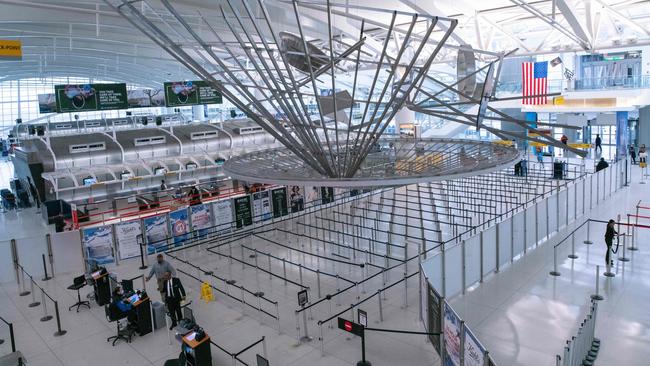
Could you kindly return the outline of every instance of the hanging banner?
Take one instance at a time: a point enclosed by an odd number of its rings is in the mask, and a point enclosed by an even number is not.
[[[222,104],[222,96],[220,92],[212,88],[209,84],[204,81],[186,81],[182,82],[168,82],[164,83],[164,94],[167,107],[173,107],[194,105],[215,104]]]
[[[115,229],[115,235],[118,245],[119,251],[118,249],[119,255],[122,260],[138,256],[140,255],[140,247],[137,238],[141,233],[141,223],[138,221],[128,221],[130,222],[125,222],[114,225]]]
[[[209,229],[212,225],[210,210],[208,204],[202,204],[198,205],[190,206],[191,216],[191,220],[192,230],[197,232],[199,237],[203,237],[207,235]]]
[[[57,112],[56,105],[56,101],[55,94],[51,93],[46,94],[38,94],[39,113],[53,113]]]
[[[128,108],[136,108],[157,107],[161,107],[165,106],[165,102],[164,93],[162,89],[132,89],[127,91],[127,98]]]
[[[273,212],[273,217],[277,218],[288,214],[287,195],[287,190],[286,186],[281,188],[276,188],[271,191],[271,196]]]
[[[301,186],[290,186],[291,191],[290,194],[291,212],[293,213],[298,212],[304,210],[305,205],[304,188]]]
[[[460,319],[449,305],[445,301],[444,306],[444,321],[443,328],[445,349],[443,366],[460,366]]]
[[[485,350],[472,333],[469,328],[465,327],[464,355],[464,366],[484,366],[484,356]]]
[[[167,223],[166,215],[158,215],[143,219],[144,229],[145,227],[145,234],[148,246],[147,247],[147,253],[150,254],[157,252],[157,251],[166,249],[168,233],[169,233]]]
[[[187,208],[183,208],[178,210],[170,212],[169,217],[171,232],[175,246],[179,246],[183,244],[184,241],[188,239],[189,235],[187,235],[190,227],[189,223],[189,219],[188,212]]]
[[[57,108],[57,112],[61,113],[66,112],[75,112],[105,110],[124,109],[128,108],[126,84],[120,83],[118,84],[81,84],[55,85],[55,95]]]
[[[114,242],[113,243],[112,227],[109,225],[105,226],[83,229],[83,240],[87,261],[95,261],[98,265],[102,265],[114,262],[113,250],[112,250]]]
[[[227,233],[231,231],[233,219],[232,205],[230,199],[223,199],[213,203],[213,211],[215,218],[215,224],[217,227],[217,234]]]
[[[269,195],[269,191],[266,190],[253,193],[253,206],[254,222],[259,222],[267,220],[271,218],[271,201]]]
[[[320,190],[320,195],[322,204],[326,204],[330,203],[334,201],[334,191],[333,187],[321,187]]]
[[[252,219],[251,202],[251,198],[249,194],[245,196],[239,197],[233,199],[234,208],[235,212],[235,219],[237,229],[247,226],[252,225],[253,221]]]

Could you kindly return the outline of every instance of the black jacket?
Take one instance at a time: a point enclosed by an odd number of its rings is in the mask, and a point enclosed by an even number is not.
[[[606,230],[605,237],[608,240],[612,240],[614,236],[618,234],[614,228],[608,225]]]
[[[600,161],[599,161],[596,167],[596,170],[597,172],[606,168],[609,166],[607,162],[603,160],[602,160]]]
[[[171,279],[172,283],[172,294],[169,294],[168,287],[168,281],[165,281],[163,285],[164,285],[165,295],[166,299],[171,298],[179,301],[186,296],[186,294],[183,286],[179,278],[172,277],[174,278]]]

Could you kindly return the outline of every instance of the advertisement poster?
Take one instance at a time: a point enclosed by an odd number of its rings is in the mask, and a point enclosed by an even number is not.
[[[157,252],[159,250],[164,250],[166,246],[168,234],[166,215],[157,215],[159,216],[154,216],[143,219],[144,228],[148,246],[147,249],[147,253],[150,254]]]
[[[466,326],[465,329],[464,357],[464,366],[483,366],[484,362],[484,350],[476,338]]]
[[[320,188],[321,194],[321,200],[322,204],[326,204],[330,203],[334,201],[334,191],[333,187],[322,187]]]
[[[277,218],[288,214],[287,195],[287,190],[285,186],[281,188],[276,188],[271,191],[271,195],[273,211],[273,217]]]
[[[271,200],[269,196],[269,190],[262,191],[253,193],[254,222],[258,222],[263,221],[270,219],[272,215],[271,212]]]
[[[139,221],[130,221],[121,223],[115,225],[115,234],[118,245],[120,258],[122,260],[138,256],[140,255],[140,250],[137,236],[141,234],[141,226]]]
[[[178,210],[170,212],[169,217],[171,232],[175,246],[180,246],[189,237],[188,233],[190,228],[189,223],[189,217],[187,208],[183,208]]]
[[[213,203],[213,212],[215,216],[215,223],[217,226],[217,234],[227,233],[231,231],[233,219],[232,207],[230,199],[224,199]]]
[[[85,84],[55,85],[55,93],[57,112],[61,113],[66,112],[77,112],[103,110],[124,109],[128,108],[126,84],[121,83],[117,84]]]
[[[114,262],[113,249],[113,238],[111,226],[107,226],[83,229],[83,241],[86,252],[87,261],[96,261],[97,265],[102,265]]]
[[[190,208],[191,214],[191,218],[192,230],[197,232],[198,236],[203,237],[207,235],[209,229],[212,225],[211,216],[209,206],[204,204],[192,206]]]
[[[164,94],[162,89],[131,89],[133,90],[128,90],[127,95],[128,108],[136,108],[157,107],[161,107],[165,106]]]
[[[222,97],[221,93],[214,89],[207,83],[204,81],[185,81],[181,82],[168,82],[164,83],[164,94],[167,107],[174,107],[191,105],[214,104],[222,104]]]
[[[38,94],[39,113],[53,113],[57,112],[55,94],[51,93],[46,94]]]
[[[252,225],[251,198],[249,194],[245,196],[239,197],[233,199],[234,206],[235,212],[235,219],[237,229],[247,226]]]
[[[305,205],[304,188],[301,186],[290,186],[291,191],[289,196],[291,207],[291,212],[293,213],[298,212],[304,210]]]
[[[307,197],[307,207],[311,207],[316,206],[321,204],[320,194],[320,190],[318,187],[308,186],[305,189]]]
[[[443,326],[445,350],[443,366],[460,366],[460,320],[456,315],[449,305],[445,301],[444,306],[444,322]]]

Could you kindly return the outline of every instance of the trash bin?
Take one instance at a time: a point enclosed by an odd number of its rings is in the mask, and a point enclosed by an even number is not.
[[[165,318],[166,312],[165,305],[162,303],[158,301],[154,301],[152,304],[153,315],[154,321],[154,329],[159,329],[165,326],[166,325]]]

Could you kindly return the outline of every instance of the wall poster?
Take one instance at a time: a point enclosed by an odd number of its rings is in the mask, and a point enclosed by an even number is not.
[[[334,191],[333,187],[321,187],[320,190],[320,195],[322,204],[326,204],[330,203],[334,201]]]
[[[83,229],[83,242],[86,253],[86,259],[89,261],[96,261],[97,265],[102,265],[114,262],[113,247],[114,242],[113,239],[112,226],[108,225],[106,226]]]
[[[124,222],[114,225],[115,229],[115,236],[118,244],[120,260],[136,257],[140,255],[140,246],[137,239],[138,235],[141,235],[141,222],[136,220],[137,221],[132,221]]]
[[[444,302],[444,322],[443,326],[445,351],[443,361],[443,366],[460,366],[460,336],[461,338],[460,329],[460,319],[446,302]]]
[[[289,196],[291,207],[291,212],[293,213],[298,212],[304,210],[305,206],[305,202],[304,189],[302,186],[290,186],[290,196]]]
[[[105,110],[122,109],[128,108],[126,84],[122,83],[116,84],[83,84],[55,85],[55,95],[57,108],[57,112],[61,113],[66,112],[75,112]]]
[[[157,252],[157,251],[166,249],[168,233],[167,219],[167,215],[158,215],[143,219],[147,244],[147,253],[150,254]]]
[[[238,197],[233,199],[236,226],[238,229],[247,226],[252,225],[253,221],[252,217],[251,202],[251,196],[249,195]]]
[[[254,222],[259,222],[267,220],[271,218],[271,202],[270,195],[268,189],[263,191],[253,193],[253,206]]]
[[[164,94],[167,107],[174,107],[191,105],[220,104],[222,103],[222,96],[220,92],[214,89],[205,81],[182,81],[180,82],[168,82],[164,83]]]
[[[213,211],[215,218],[215,224],[217,227],[217,234],[227,233],[232,230],[233,215],[232,204],[230,199],[223,199],[213,203]]]
[[[484,356],[485,350],[472,333],[467,326],[464,330],[465,333],[464,350],[464,366],[484,366]]]
[[[183,244],[183,242],[187,240],[189,236],[188,233],[190,228],[189,221],[188,208],[183,208],[178,210],[170,212],[169,217],[170,226],[174,244],[175,246],[179,246]]]
[[[277,218],[288,214],[287,195],[287,187],[282,187],[271,190],[271,194],[273,213],[273,217]]]
[[[192,230],[197,231],[198,237],[203,237],[207,235],[209,229],[212,225],[211,215],[210,211],[210,207],[206,204],[202,204],[198,205],[190,206],[191,216],[191,220]]]

